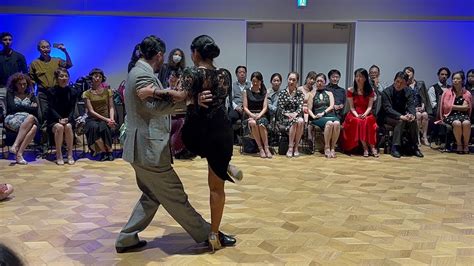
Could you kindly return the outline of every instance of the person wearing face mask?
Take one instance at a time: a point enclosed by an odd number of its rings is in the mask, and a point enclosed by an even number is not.
[[[169,86],[169,82],[168,84],[169,77],[173,71],[180,74],[182,73],[186,66],[185,60],[184,53],[181,49],[177,48],[176,48],[172,50],[171,51],[168,56],[168,62],[164,64],[161,68],[159,72],[158,77],[164,88],[170,87]]]
[[[104,83],[106,79],[104,73],[101,69],[95,68],[90,71],[89,76],[91,80],[91,88],[84,92],[82,96],[86,105],[88,116],[85,125],[85,133],[87,138],[87,142],[91,151],[101,154],[101,161],[110,161],[114,160],[112,152],[112,134],[111,129],[115,128],[116,124],[114,119],[115,113],[114,103],[112,98],[113,94],[111,89]]]
[[[47,119],[48,123],[48,132],[52,132],[54,135],[54,139],[56,150],[56,164],[60,165],[64,165],[64,162],[61,148],[64,140],[66,142],[67,154],[67,163],[71,165],[75,163],[73,156],[73,142],[75,122],[74,117],[74,112],[77,99],[77,96],[75,92],[69,85],[69,72],[64,68],[58,68],[54,73],[54,77],[56,81],[56,86],[48,90],[47,95],[49,109],[48,110],[48,115]]]

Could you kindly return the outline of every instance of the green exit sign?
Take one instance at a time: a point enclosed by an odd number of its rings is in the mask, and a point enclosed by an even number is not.
[[[306,7],[307,3],[307,0],[297,0],[297,3],[298,7]]]

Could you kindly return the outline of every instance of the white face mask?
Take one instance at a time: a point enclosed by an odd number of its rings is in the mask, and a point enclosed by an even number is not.
[[[174,63],[179,63],[181,61],[182,57],[179,55],[173,55],[173,57],[172,58]]]

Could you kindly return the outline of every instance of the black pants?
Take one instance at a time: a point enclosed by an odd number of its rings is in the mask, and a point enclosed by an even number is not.
[[[47,151],[48,138],[47,124],[48,126],[47,118],[49,109],[48,108],[48,100],[46,92],[46,89],[40,88],[39,87],[37,96],[39,109],[38,110],[39,126],[40,124],[39,129],[42,133],[42,137],[40,141],[42,148],[42,153],[48,152]]]
[[[409,145],[414,147],[415,149],[418,145],[418,127],[416,119],[410,122],[408,121],[399,120],[391,118],[386,118],[385,123],[393,127],[394,128],[393,135],[393,139],[392,144],[395,145],[400,146],[401,142],[402,134],[405,133],[407,138],[409,142]]]
[[[233,109],[234,110],[229,111],[229,112],[228,116],[232,125],[233,125],[239,120],[242,118],[242,114]]]

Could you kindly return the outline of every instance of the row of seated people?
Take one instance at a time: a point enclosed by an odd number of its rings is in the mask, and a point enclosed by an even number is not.
[[[308,129],[308,141],[313,141],[313,127],[322,128],[324,137],[324,153],[327,158],[336,158],[335,148],[338,142],[342,144],[342,150],[350,152],[362,145],[363,156],[379,156],[376,146],[378,127],[390,127],[393,131],[391,154],[395,157],[401,157],[402,133],[406,133],[409,149],[415,156],[424,157],[419,149],[420,139],[420,130],[424,144],[428,144],[428,112],[435,115],[437,124],[452,125],[458,153],[468,153],[471,124],[471,90],[464,88],[465,77],[462,71],[452,73],[453,86],[437,91],[435,104],[441,107],[434,106],[434,110],[423,82],[421,87],[419,82],[410,82],[414,75],[413,68],[408,67],[396,74],[393,84],[384,89],[377,89],[369,78],[369,73],[363,68],[357,69],[354,74],[354,85],[346,90],[342,89],[344,99],[338,105],[336,99],[338,91],[331,90],[331,86],[326,86],[326,75],[309,72],[304,86],[297,88],[299,74],[294,72],[288,73],[286,89],[280,90],[282,78],[277,72],[271,76],[272,89],[267,93],[260,71],[252,73],[250,87],[244,89],[242,93],[244,118],[257,144],[261,158],[272,157],[268,142],[268,134],[269,122],[273,116],[280,129],[288,134],[289,141],[287,157],[299,156],[299,147],[306,125],[311,125]],[[474,84],[474,70],[470,70],[466,86]],[[446,78],[450,74],[448,69],[442,68],[438,74]],[[332,82],[335,76],[341,77],[337,70],[333,70],[329,73]],[[339,139],[341,128],[343,133]]]
[[[29,67],[23,55],[12,48],[13,38],[12,34],[7,32],[1,32],[0,38],[3,48],[0,54],[0,90],[7,85],[7,81],[9,77],[18,72],[28,74],[32,82],[37,88],[37,101],[43,108],[37,112],[38,119],[41,120],[48,117],[48,91],[56,86],[55,71],[59,68],[63,68],[68,69],[72,67],[72,60],[64,44],[60,43],[52,44],[46,40],[39,41],[37,45],[37,49],[39,53],[39,57],[31,62]],[[186,66],[184,51],[178,48],[174,48],[169,54],[168,61],[162,66],[157,74],[164,88],[168,88],[175,87],[180,74]],[[190,153],[183,145],[180,136],[180,129],[183,125],[184,119],[184,115],[178,115],[173,119],[172,136],[172,153],[177,158],[192,158],[196,155]],[[108,116],[104,107],[99,107],[100,111],[96,112],[93,108],[90,115],[105,123],[96,124],[93,128],[99,128],[90,134],[87,134],[88,138],[88,143],[94,143],[95,137],[88,137],[97,135],[97,132],[103,132],[107,127],[112,128],[116,125],[115,121],[110,117],[114,117],[114,110],[109,109]],[[105,136],[103,141],[96,140],[94,146],[90,148],[95,152],[102,153],[102,160],[113,160],[108,136]],[[91,99],[91,104],[103,104],[104,98],[110,97],[100,93],[97,96],[94,92],[98,89],[94,89],[85,96]],[[140,56],[138,45],[134,48],[128,68],[129,72]],[[65,60],[51,56],[51,48],[56,48],[64,53]],[[90,124],[93,123],[89,119],[86,127],[92,131]],[[94,82],[91,75],[85,78],[88,81]],[[86,106],[89,111],[95,106]],[[101,70],[103,81],[105,83],[105,77]],[[78,91],[78,97],[83,96]],[[25,163],[26,161],[19,159],[20,162]],[[21,151],[19,158],[21,158],[22,153]],[[111,90],[106,90],[109,94]],[[86,84],[85,88],[90,87]]]
[[[52,137],[56,151],[56,164],[65,165],[61,148],[65,142],[67,151],[66,162],[71,165],[75,163],[73,152],[74,131],[76,126],[75,116],[78,93],[69,83],[69,73],[67,69],[59,67],[54,73],[55,86],[46,92],[47,102],[38,101],[33,91],[33,85],[29,76],[22,73],[16,73],[10,76],[7,87],[6,102],[6,115],[4,119],[4,127],[8,130],[17,134],[10,150],[15,156],[16,163],[23,165],[28,163],[23,156],[25,149],[32,141],[41,125],[45,125],[45,134]],[[103,71],[99,69],[93,69],[89,74],[91,81],[91,88],[83,92],[82,96],[84,100],[88,115],[85,121],[84,128],[90,150],[96,153],[101,153],[101,160],[113,160],[112,149],[112,134],[111,130],[115,128],[117,124],[114,119],[115,112],[111,89],[104,85],[106,78]],[[43,118],[40,114],[47,114]]]

